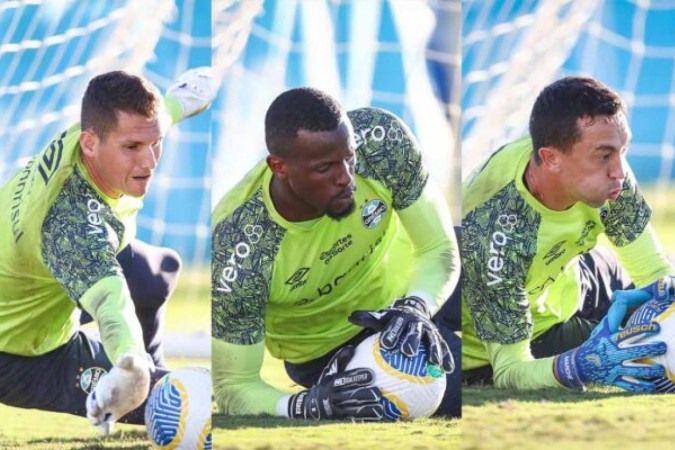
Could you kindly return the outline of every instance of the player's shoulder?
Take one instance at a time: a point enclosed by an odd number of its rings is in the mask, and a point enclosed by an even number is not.
[[[235,212],[239,210],[249,211],[253,215],[257,210],[265,208],[264,203],[260,194],[263,183],[264,176],[268,168],[264,159],[254,166],[243,178],[227,191],[217,204],[213,211],[213,218],[212,223],[214,228],[220,223],[227,220],[231,221]]]
[[[464,179],[462,189],[463,210],[466,212],[487,201],[510,185],[513,193],[517,193],[516,180],[523,174],[532,153],[532,145],[530,136],[525,136],[514,141],[504,145],[491,154]]]
[[[383,109],[372,107],[365,107],[353,110],[347,113],[353,127],[358,161],[357,172],[369,178],[374,178],[378,179],[390,177],[400,172],[423,171],[421,150],[413,134],[405,122],[393,113]]]
[[[418,152],[418,147],[414,137],[406,123],[395,114],[387,110],[374,107],[365,107],[352,110],[347,113],[354,130],[354,134],[357,147],[362,156],[367,157],[381,149],[386,147],[388,156],[394,158],[399,154],[408,151]]]

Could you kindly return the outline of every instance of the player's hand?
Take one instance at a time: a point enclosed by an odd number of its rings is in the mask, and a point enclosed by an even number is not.
[[[389,308],[378,311],[355,311],[347,318],[351,323],[380,332],[380,346],[386,350],[398,349],[405,355],[409,357],[415,356],[421,343],[426,346],[428,361],[442,368],[449,373],[453,372],[455,367],[454,360],[448,346],[435,325],[431,320],[431,315],[424,301],[416,297],[407,297],[396,300]]]
[[[372,386],[374,379],[374,374],[372,370],[365,368],[360,368],[345,370],[346,366],[353,356],[355,350],[354,346],[348,345],[339,350],[334,356],[323,371],[316,385],[291,396],[288,405],[288,417],[295,419],[317,420],[348,419],[363,421],[377,421],[384,419],[384,411],[379,388]]]
[[[214,78],[212,68],[204,66],[188,70],[176,79],[176,81],[167,89],[166,95],[175,98],[180,104],[182,108],[182,119],[193,116],[207,109],[215,97],[217,90],[216,82]]]
[[[659,301],[667,301],[671,303],[675,298],[675,279],[670,276],[664,276],[647,286],[642,288],[629,290],[622,290],[614,291],[612,298],[612,304],[608,312],[610,329],[617,330],[623,321],[626,314],[629,308],[635,308],[643,304],[652,299]]]
[[[659,316],[672,308],[672,304],[675,299],[675,284],[673,277],[667,276],[659,279],[655,282],[643,288],[623,291],[615,291],[613,298],[613,303],[626,303],[626,307],[621,306],[622,309],[627,309],[628,306],[637,306],[645,299],[650,299],[646,303],[638,308],[633,314],[627,323],[626,327],[628,328],[633,325],[642,324],[658,318]],[[667,376],[654,381],[657,392],[671,393],[675,391],[675,383]]]
[[[132,353],[125,353],[120,356],[116,365],[112,367],[109,373],[101,378],[95,388],[88,396],[86,402],[87,417],[102,435],[108,435],[113,429],[116,421],[142,404],[145,400],[149,392],[151,363],[149,359]]]
[[[657,335],[660,331],[660,326],[656,321],[627,327],[620,330],[619,326],[623,320],[628,306],[638,306],[652,298],[643,295],[625,294],[632,291],[618,291],[613,297],[613,302],[607,315],[593,331],[589,339],[580,346],[556,356],[554,360],[554,374],[560,383],[570,388],[581,389],[591,383],[616,386],[630,391],[641,392],[655,392],[657,388],[655,381],[664,376],[664,369],[662,365],[650,362],[636,362],[636,360],[655,357],[664,354],[668,348],[664,342],[657,341],[646,343],[639,343],[644,337]]]

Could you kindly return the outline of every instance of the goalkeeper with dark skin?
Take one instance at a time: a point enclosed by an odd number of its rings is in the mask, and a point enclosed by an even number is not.
[[[452,350],[459,352],[459,337],[438,328],[431,319],[456,286],[458,275],[456,240],[443,198],[428,180],[415,139],[402,121],[387,111],[367,107],[347,112],[331,97],[316,89],[299,88],[285,92],[272,102],[265,119],[266,143],[270,154],[221,200],[213,213],[213,335],[214,393],[221,411],[226,414],[267,414],[299,419],[339,419],[380,420],[384,417],[380,391],[373,383],[373,372],[366,368],[345,369],[358,343],[374,332],[381,331],[380,346],[411,356],[423,345],[430,362],[449,372],[448,389],[439,413],[459,416],[459,373],[455,371]],[[265,345],[272,355],[283,360],[289,377],[306,389],[291,396],[263,382],[259,375]]]

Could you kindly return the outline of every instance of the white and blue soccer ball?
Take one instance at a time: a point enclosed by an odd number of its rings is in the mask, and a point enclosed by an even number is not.
[[[170,372],[159,380],[152,389],[147,401],[145,411],[145,423],[149,438],[154,448],[159,449],[194,450],[208,450],[212,449],[211,430],[211,375],[208,369],[200,367],[186,367]]]
[[[666,376],[655,382],[660,392],[675,392],[675,303],[671,300],[662,300],[652,299],[636,310],[631,316],[625,327],[627,329],[636,325],[644,325],[648,324],[652,321],[658,322],[660,326],[660,332],[656,335],[644,337],[638,342],[643,343],[658,341],[666,342],[667,347],[667,352],[663,355],[646,359],[650,362],[655,362],[662,365],[665,369]]]
[[[412,358],[406,356],[396,350],[390,351],[382,349],[379,342],[380,332],[367,338],[358,345],[354,355],[346,369],[361,368],[370,368],[375,374],[374,385],[381,389],[385,418],[391,420],[409,420],[431,416],[438,408],[444,395],[446,387],[446,377],[444,371],[435,365],[428,363],[424,346],[420,345],[417,355]]]

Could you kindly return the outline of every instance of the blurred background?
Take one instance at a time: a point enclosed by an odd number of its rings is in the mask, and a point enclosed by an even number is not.
[[[0,1],[0,143],[0,183],[6,182],[30,157],[38,152],[58,133],[79,120],[81,98],[89,80],[100,72],[121,69],[141,73],[165,92],[175,78],[191,67],[211,64],[211,0],[148,0],[141,2],[129,0],[37,0],[14,1]],[[180,253],[186,267],[167,311],[167,354],[208,357],[210,353],[210,304],[208,267],[210,252],[210,111],[176,125],[165,138],[162,158],[138,219],[138,238],[151,244],[174,248]]]
[[[455,222],[459,220],[459,197],[460,171],[458,139],[459,123],[460,50],[458,37],[461,17],[459,0],[311,0],[250,0],[244,1],[214,0],[214,65],[222,80],[222,88],[212,110],[213,124],[214,178],[212,199],[215,205],[226,191],[267,154],[264,139],[264,116],[269,105],[276,96],[291,87],[310,86],[324,90],[334,96],[348,109],[370,106],[385,108],[395,113],[409,125],[420,142],[425,161],[433,179],[446,193]]]
[[[594,77],[617,91],[627,103],[633,136],[627,159],[654,209],[654,224],[669,253],[675,253],[675,209],[672,205],[675,146],[675,1],[669,0],[566,0],[512,1],[470,0],[462,3],[463,30],[462,37],[462,165],[464,177],[485,157],[505,143],[526,133],[531,107],[540,90],[554,80],[567,75],[582,75]]]

